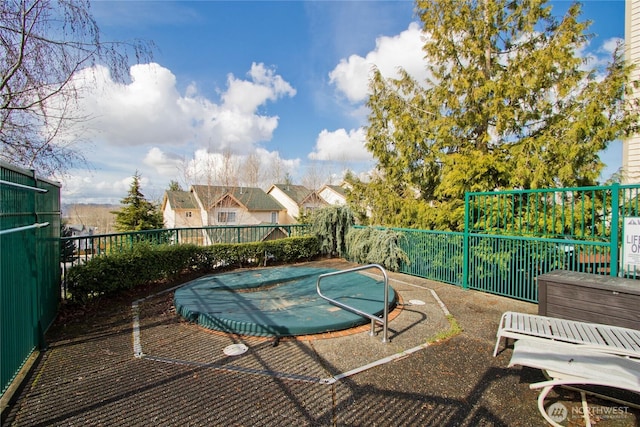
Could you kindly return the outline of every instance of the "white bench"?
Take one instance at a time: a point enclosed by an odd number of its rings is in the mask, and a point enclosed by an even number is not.
[[[493,355],[496,357],[501,339],[515,339],[530,338],[557,341],[581,345],[597,351],[631,357],[640,358],[640,331],[621,327],[592,323],[581,322],[550,317],[514,312],[505,312],[501,318],[498,330],[496,343]]]
[[[549,392],[556,386],[561,386],[581,392],[584,406],[585,402],[584,392],[609,400],[636,408],[640,408],[638,404],[613,398],[602,394],[584,390],[572,386],[579,385],[587,385],[611,387],[640,393],[640,362],[634,359],[606,353],[579,345],[560,342],[542,341],[537,339],[521,338],[515,344],[509,367],[516,365],[531,367],[542,370],[548,380],[529,385],[531,389],[541,389],[538,399],[538,408],[542,416],[553,426],[562,427],[545,411],[544,402]],[[589,411],[585,411],[585,417],[586,425],[590,425],[589,417]]]

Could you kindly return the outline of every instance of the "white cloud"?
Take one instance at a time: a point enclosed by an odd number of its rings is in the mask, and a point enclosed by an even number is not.
[[[174,154],[163,152],[159,147],[152,147],[147,153],[143,160],[144,164],[153,168],[157,173],[168,177],[175,176],[180,170],[184,162],[183,158]]]
[[[397,71],[400,66],[420,81],[426,78],[427,74],[424,62],[422,49],[425,35],[417,23],[411,23],[408,29],[393,37],[379,37],[376,41],[376,47],[364,57],[357,55],[352,55],[347,59],[342,59],[338,65],[329,73],[330,82],[353,103],[358,103],[364,101],[368,94],[368,87],[372,66],[376,66],[386,78],[398,75]]]
[[[261,64],[253,63],[245,80],[228,75],[226,88],[220,91],[220,100],[212,100],[202,96],[196,83],[188,84],[183,94],[176,89],[176,78],[171,71],[155,63],[132,66],[130,70],[131,82],[124,84],[113,81],[106,68],[99,66],[84,70],[77,75],[76,86],[81,88],[80,112],[92,119],[70,130],[70,135],[83,133],[90,142],[83,150],[91,167],[90,171],[73,170],[61,179],[63,183],[63,199],[67,202],[83,202],[118,203],[127,193],[132,173],[138,169],[142,176],[143,193],[152,200],[160,197],[171,179],[190,185],[185,176],[193,165],[205,158],[210,164],[212,157],[221,158],[224,151],[240,161],[250,153],[258,153],[264,172],[278,163],[279,167],[294,171],[299,165],[299,160],[282,160],[278,153],[265,151],[259,144],[271,140],[279,122],[279,117],[257,112],[260,108],[283,97],[294,97],[297,91],[272,69]]]
[[[604,41],[602,44],[601,48],[598,50],[610,56],[611,56],[614,52],[619,46],[624,46],[624,39],[623,39],[615,37],[614,38],[610,38]]]
[[[339,64],[329,73],[330,83],[334,85],[337,91],[351,101],[350,110],[347,114],[356,119],[361,123],[365,123],[368,110],[363,104],[369,93],[369,81],[373,67],[377,67],[386,78],[398,76],[398,69],[402,68],[419,81],[424,81],[427,75],[422,48],[425,42],[425,35],[416,22],[410,24],[406,30],[395,36],[391,37],[386,36],[377,38],[375,49],[369,52],[365,56],[353,55],[341,60]],[[343,129],[332,131],[325,129],[318,135],[314,149],[308,156],[311,160],[332,161],[370,161],[374,159],[365,147],[365,133],[363,128],[349,130]]]
[[[274,132],[278,125],[278,117],[263,116],[252,114],[250,115],[238,110],[223,110],[215,112],[209,111],[203,118],[201,128],[204,134],[208,136],[210,142],[213,146],[211,148],[216,151],[220,151],[230,149],[238,153],[246,153],[251,151],[258,142],[270,140]]]
[[[295,96],[296,90],[279,75],[275,75],[273,70],[267,68],[262,64],[253,63],[251,69],[247,75],[251,77],[250,81],[237,79],[231,73],[228,77],[227,84],[228,88],[221,98],[224,100],[223,108],[227,110],[238,111],[245,113],[253,113],[259,106],[264,104],[268,101],[274,101],[283,96]]]
[[[63,202],[68,203],[101,203],[118,204],[126,195],[132,183],[132,175],[123,177],[118,174],[111,174],[101,175],[99,180],[94,175],[75,174],[69,173],[61,178],[63,194]],[[140,181],[143,192],[145,187],[149,186],[149,179],[143,176]]]
[[[340,129],[331,132],[326,129],[320,132],[317,139],[314,151],[309,154],[309,158],[313,160],[338,161],[348,160],[349,161],[371,161],[372,157],[365,147],[365,132],[363,128],[359,128],[348,132],[344,129]]]
[[[79,73],[78,81],[84,83],[83,96],[80,102],[81,112],[93,118],[88,124],[93,132],[91,136],[116,146],[144,146],[183,145],[190,143],[213,150],[233,149],[238,152],[250,152],[258,143],[270,140],[278,124],[278,117],[258,114],[258,108],[286,96],[295,96],[296,90],[280,76],[262,64],[252,64],[247,80],[238,79],[232,75],[228,76],[226,89],[221,94],[221,104],[200,96],[196,84],[189,84],[183,96],[176,88],[176,78],[170,71],[158,64],[151,63],[132,66],[130,70],[131,82],[127,84],[114,82],[105,67],[98,66]]]
[[[131,84],[121,84],[113,81],[108,71],[101,66],[83,70],[76,79],[83,88],[83,96],[79,101],[80,111],[92,119],[84,126],[90,127],[94,138],[102,140],[111,145],[120,146],[132,146],[150,144],[184,144],[190,135],[189,123],[179,103],[180,96],[175,87],[176,82],[175,77],[170,71],[156,64],[133,65],[130,70]]]
[[[588,65],[588,69],[594,68],[598,70],[598,79],[600,80],[604,78],[606,74],[607,68],[611,63],[614,53],[619,46],[624,46],[624,40],[616,37],[607,39],[593,52],[579,52],[580,56],[584,56],[586,60],[584,65]]]

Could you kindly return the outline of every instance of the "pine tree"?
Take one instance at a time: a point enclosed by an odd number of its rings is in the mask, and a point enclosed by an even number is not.
[[[160,229],[163,229],[163,217],[157,205],[146,200],[140,189],[140,174],[136,171],[127,196],[121,200],[122,207],[119,211],[115,211],[116,219],[115,227],[118,232]]]
[[[611,141],[628,133],[637,121],[637,109],[631,112],[624,98],[630,68],[624,64],[622,47],[618,46],[606,70],[585,67],[585,61],[578,54],[588,41],[588,22],[580,22],[580,5],[572,4],[562,18],[553,17],[550,6],[543,0],[517,2],[509,0],[419,0],[417,8],[426,36],[424,50],[428,81],[418,81],[402,69],[398,79],[386,79],[376,70],[370,83],[371,93],[368,103],[370,110],[366,144],[377,160],[379,173],[370,185],[368,202],[380,223],[407,226],[419,223],[430,228],[455,229],[462,225],[464,193],[470,191],[491,191],[498,189],[584,186],[595,184],[603,165],[598,154]]]
[[[169,184],[168,190],[171,191],[183,191],[182,187],[181,186],[178,181],[174,180],[171,180]]]

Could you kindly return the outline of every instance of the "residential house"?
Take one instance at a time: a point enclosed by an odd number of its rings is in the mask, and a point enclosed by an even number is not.
[[[294,224],[298,222],[298,218],[303,214],[308,214],[313,211],[327,205],[327,202],[322,199],[316,192],[308,189],[302,185],[282,184],[273,184],[266,193],[273,198],[286,208],[286,218],[284,224]]]
[[[347,188],[348,184],[344,183],[341,185],[325,185],[317,192],[320,198],[330,205],[345,205],[347,201],[346,196]]]
[[[262,189],[250,187],[234,187],[194,185],[191,190],[202,209],[201,210],[203,225],[238,225],[277,224],[286,216],[285,208],[276,200],[265,193]]]
[[[274,199],[259,188],[243,187],[228,188],[220,186],[194,185],[187,191],[166,191],[163,200],[162,209],[165,227],[171,228],[254,225],[267,224],[280,224],[286,217],[286,209]],[[203,229],[201,233],[196,236],[188,234],[180,238],[184,241],[195,238],[198,244],[210,244],[224,242],[240,242],[269,240],[286,237],[286,232],[280,227],[262,227],[255,229],[244,229],[240,227],[214,227]]]
[[[163,199],[162,208],[165,228],[176,228],[231,225],[288,224],[295,224],[300,216],[327,205],[338,205],[346,203],[345,186],[325,185],[317,193],[301,185],[283,184],[275,184],[266,192],[254,187],[232,187],[200,185],[192,185],[188,191],[166,191]]]
[[[196,199],[191,191],[178,191],[165,191],[161,208],[163,213],[164,227],[168,228],[202,227],[203,224],[201,214],[201,209]]]
[[[76,249],[80,253],[90,252],[92,253],[94,249],[92,245],[93,245],[94,239],[90,237],[95,234],[95,227],[87,227],[83,224],[77,225],[68,225],[67,227],[71,232],[70,237],[88,237],[85,239],[78,239],[73,241]]]

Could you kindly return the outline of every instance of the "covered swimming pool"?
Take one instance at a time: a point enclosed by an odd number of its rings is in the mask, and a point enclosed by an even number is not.
[[[189,282],[175,291],[174,302],[177,313],[187,320],[213,330],[244,335],[272,337],[281,337],[316,334],[347,329],[369,323],[369,319],[334,305],[319,296],[316,290],[316,283],[320,275],[337,271],[323,268],[284,266],[230,272],[205,276]],[[322,278],[322,294],[363,312],[378,316],[384,312],[384,284],[381,278],[356,272]],[[396,306],[397,296],[393,288],[389,287],[388,292],[389,312]]]

